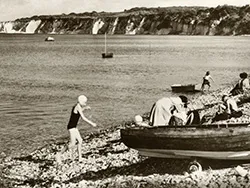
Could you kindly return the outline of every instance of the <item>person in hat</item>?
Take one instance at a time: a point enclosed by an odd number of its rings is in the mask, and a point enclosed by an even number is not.
[[[242,111],[240,111],[236,102],[233,98],[228,96],[229,95],[224,95],[223,94],[222,99],[223,104],[220,104],[219,107],[219,112],[217,112],[215,116],[212,120],[212,122],[218,121],[221,120],[226,120],[232,118],[232,117],[237,118],[242,116],[243,115]]]
[[[171,117],[173,116],[177,118],[180,120],[182,125],[186,125],[185,124],[187,120],[187,108],[188,100],[186,96],[180,95],[182,96],[176,97],[168,97],[170,98],[165,97],[160,99],[152,106],[150,114],[150,118],[149,121],[151,126],[160,126],[169,125]]]
[[[250,87],[249,83],[248,74],[245,72],[243,72],[239,74],[240,79],[233,89],[229,92],[234,96],[235,96],[239,94],[241,94],[247,91]]]
[[[77,103],[72,107],[70,118],[67,127],[70,136],[70,140],[69,144],[65,147],[63,149],[60,153],[57,154],[56,159],[58,163],[61,163],[61,159],[60,157],[67,149],[70,151],[71,159],[73,158],[73,149],[76,144],[77,144],[78,154],[78,158],[80,162],[82,159],[81,150],[82,138],[79,131],[77,127],[77,124],[80,118],[84,120],[86,122],[94,127],[98,126],[93,122],[87,118],[85,116],[83,112],[86,110],[91,109],[88,105],[87,107],[87,97],[83,95],[79,95]]]

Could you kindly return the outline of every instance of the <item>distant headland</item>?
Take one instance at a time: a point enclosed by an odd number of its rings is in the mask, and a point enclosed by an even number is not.
[[[76,14],[75,13],[56,15],[43,15],[17,19],[13,21],[4,22],[0,22],[0,33],[12,33],[35,34],[103,34],[105,33],[113,35],[117,34],[122,35],[213,35],[250,35],[250,5],[239,7],[227,5],[224,5],[213,8],[203,7],[172,7],[144,8],[146,7],[134,8],[120,12],[89,12]]]

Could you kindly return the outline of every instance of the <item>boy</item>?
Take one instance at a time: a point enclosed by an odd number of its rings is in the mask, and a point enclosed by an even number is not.
[[[71,111],[71,115],[68,123],[67,128],[69,131],[70,137],[70,141],[68,146],[64,147],[62,151],[61,152],[57,154],[56,159],[58,163],[61,163],[60,154],[62,154],[68,149],[69,149],[71,157],[71,159],[73,158],[72,153],[73,155],[73,148],[75,145],[77,140],[78,158],[80,162],[82,160],[81,149],[82,139],[78,129],[77,128],[77,124],[80,117],[86,122],[94,127],[98,126],[93,122],[88,119],[84,116],[83,111],[86,110],[90,109],[90,107],[86,105],[87,99],[87,97],[83,95],[78,96],[78,100],[77,104],[74,105]]]
[[[211,86],[210,84],[210,80],[212,80],[214,82],[213,78],[211,76],[209,71],[208,70],[203,78],[203,82],[201,87],[202,93],[204,91],[205,87],[206,84],[208,87],[208,92]]]

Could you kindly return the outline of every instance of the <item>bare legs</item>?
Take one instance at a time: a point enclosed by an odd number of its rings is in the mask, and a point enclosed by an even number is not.
[[[56,156],[56,160],[60,165],[61,161],[61,155],[68,150],[69,150],[71,160],[73,160],[73,154],[74,148],[76,144],[77,141],[78,158],[79,161],[82,161],[82,154],[81,150],[82,140],[81,136],[77,128],[71,128],[73,129],[69,129],[70,136],[70,140],[69,144],[64,147],[59,153],[58,152]]]
[[[207,89],[209,92],[210,86],[211,88],[210,84],[206,84],[202,84],[201,89],[202,92],[204,92],[205,86],[206,85],[209,87]]]

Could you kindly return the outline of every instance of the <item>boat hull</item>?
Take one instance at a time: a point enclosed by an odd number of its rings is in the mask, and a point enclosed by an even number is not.
[[[56,40],[52,37],[48,37],[44,40],[47,42],[54,42]]]
[[[149,157],[164,158],[205,158],[209,159],[228,160],[250,160],[250,151],[241,151],[237,152],[229,151],[230,152],[222,151],[202,151],[182,150],[176,150],[156,149],[150,149],[140,148],[136,148],[134,149],[138,150],[141,155]]]
[[[113,58],[113,53],[102,53],[102,58]]]
[[[171,87],[173,92],[195,92],[195,85],[192,84],[188,85],[183,85],[175,84],[177,85],[172,85]]]
[[[250,160],[250,127],[246,124],[238,126],[237,125],[231,126],[225,125],[225,127],[212,126],[210,127],[170,127],[166,126],[142,129],[127,129],[121,130],[121,139],[124,144],[139,151],[142,155],[152,157],[177,158],[187,158],[194,157],[214,159],[239,160]]]

